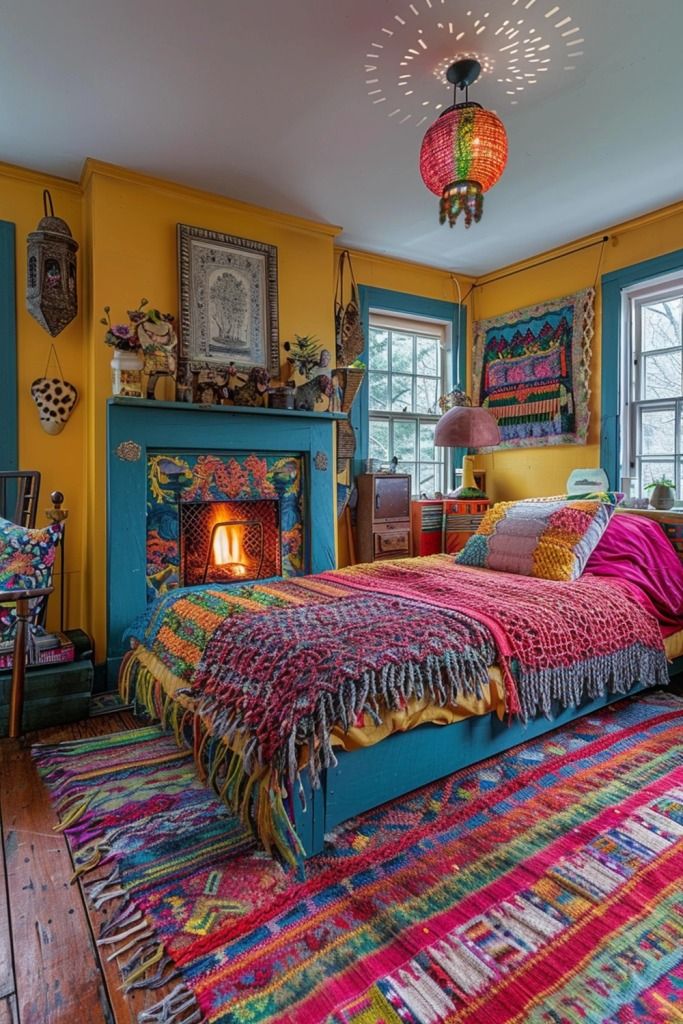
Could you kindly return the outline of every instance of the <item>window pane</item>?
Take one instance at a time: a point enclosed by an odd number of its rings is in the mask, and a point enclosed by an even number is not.
[[[641,409],[641,450],[643,455],[669,455],[675,452],[675,407],[659,409]]]
[[[440,488],[440,475],[438,472],[438,467],[432,463],[421,463],[419,467],[419,493],[426,493],[431,496],[435,491]]]
[[[412,387],[414,378],[411,376],[394,374],[392,377],[392,396],[391,407],[393,411],[413,412],[413,406]]]
[[[416,422],[413,420],[394,420],[393,445],[393,455],[397,457],[400,462],[411,461],[416,458]]]
[[[416,377],[416,411],[423,413],[435,415],[439,412],[437,404],[439,391],[441,390],[440,383],[436,378],[424,377]]]
[[[419,429],[419,459],[425,461],[436,461],[434,450],[434,438],[435,424],[427,423],[429,424],[421,423]]]
[[[440,347],[437,339],[418,337],[416,343],[416,372],[420,374],[436,376],[440,376]]]
[[[388,369],[388,331],[384,329],[370,327],[369,332],[369,351],[368,364],[370,369],[384,370]]]
[[[646,399],[655,399],[676,397],[681,394],[681,349],[656,355],[644,356],[642,360],[642,371],[641,398]]]
[[[641,346],[644,351],[681,346],[681,320],[683,299],[676,298],[642,307],[641,315]]]
[[[384,411],[388,409],[388,375],[383,373],[369,373],[369,409]]]
[[[413,346],[414,336],[410,334],[404,334],[392,331],[391,367],[394,372],[414,373],[413,356]]]
[[[383,464],[390,462],[389,439],[389,421],[371,418],[369,422],[369,458],[379,459]]]
[[[411,494],[416,494],[417,481],[416,466],[415,462],[399,462],[396,470],[400,473],[408,473],[411,478]]]

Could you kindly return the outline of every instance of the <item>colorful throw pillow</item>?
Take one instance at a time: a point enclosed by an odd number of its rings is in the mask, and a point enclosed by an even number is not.
[[[603,533],[616,507],[613,503],[598,500],[550,499],[545,501],[534,500],[498,503],[485,514],[479,528],[456,557],[457,563],[535,577],[562,581],[578,579],[590,555]]]
[[[17,525],[0,517],[0,590],[33,589],[50,586],[57,547],[62,535],[62,523],[52,524],[44,528],[32,529]]]

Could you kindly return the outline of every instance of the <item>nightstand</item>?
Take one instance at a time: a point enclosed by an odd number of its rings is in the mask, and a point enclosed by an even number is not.
[[[477,531],[484,514],[488,510],[490,503],[488,499],[445,499],[444,504],[445,532],[445,549],[447,553],[455,554],[463,548],[470,536]]]

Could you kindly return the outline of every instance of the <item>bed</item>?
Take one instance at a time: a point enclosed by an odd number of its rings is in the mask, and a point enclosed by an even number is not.
[[[541,579],[455,561],[446,555],[379,563],[286,580],[180,589],[157,600],[129,632],[131,647],[119,674],[122,696],[175,731],[179,743],[192,743],[199,771],[225,800],[251,824],[267,850],[294,864],[322,850],[325,834],[354,815],[646,687],[665,684],[683,650],[683,567],[658,523],[610,510],[609,521],[576,580]]]

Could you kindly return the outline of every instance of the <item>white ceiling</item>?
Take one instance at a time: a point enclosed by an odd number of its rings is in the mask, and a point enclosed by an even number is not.
[[[683,59],[683,0],[252,0],[0,0],[0,159],[76,179],[86,155],[287,212],[343,225],[346,245],[478,275],[683,197]],[[450,102],[451,91],[437,81],[432,69],[464,50],[474,50],[495,64],[470,90],[470,98],[498,111],[507,128],[511,153],[503,178],[486,197],[483,220],[469,229],[438,225],[438,200],[422,184],[418,169],[419,144],[439,102]],[[508,70],[515,38],[537,58],[517,68],[519,79]],[[508,38],[521,18],[520,35]]]

